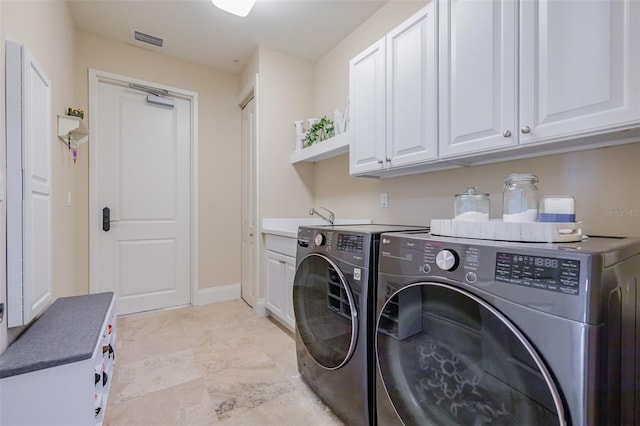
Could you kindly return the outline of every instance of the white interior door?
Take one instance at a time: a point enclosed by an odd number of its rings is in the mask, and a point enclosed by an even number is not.
[[[175,97],[165,98],[173,102],[173,107],[148,102],[148,93],[112,81],[98,81],[96,109],[97,135],[91,135],[96,142],[91,148],[97,150],[97,186],[98,211],[91,212],[101,218],[97,222],[97,273],[93,274],[92,288],[101,291],[114,291],[118,298],[118,313],[123,314],[186,304],[191,301],[191,128],[191,100]],[[110,229],[103,228],[103,208],[110,209]]]
[[[243,189],[242,202],[242,270],[241,277],[242,285],[241,294],[243,299],[251,306],[255,306],[257,282],[257,266],[258,253],[256,241],[257,237],[256,180],[256,170],[257,166],[256,157],[256,122],[255,99],[251,99],[242,110],[243,176],[242,191]]]

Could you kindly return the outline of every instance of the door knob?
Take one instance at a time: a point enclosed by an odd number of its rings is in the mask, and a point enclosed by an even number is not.
[[[103,220],[102,224],[102,228],[104,232],[108,232],[110,229],[110,208],[106,207],[104,207],[102,211],[102,216]]]
[[[104,232],[108,232],[110,229],[110,223],[114,222],[116,223],[120,221],[116,220],[111,220],[110,217],[110,208],[104,206],[103,211],[103,219],[102,228]]]

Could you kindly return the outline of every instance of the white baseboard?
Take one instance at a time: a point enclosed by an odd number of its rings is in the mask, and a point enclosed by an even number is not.
[[[265,317],[267,316],[266,301],[265,299],[258,299],[255,304],[254,309],[254,313],[259,317]]]
[[[200,289],[198,295],[198,304],[203,305],[215,303],[232,300],[236,300],[241,298],[241,283],[233,284],[208,288]]]

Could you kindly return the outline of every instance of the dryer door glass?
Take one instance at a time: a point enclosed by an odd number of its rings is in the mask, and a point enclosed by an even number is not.
[[[320,365],[328,369],[337,369],[344,365],[350,358],[355,348],[357,332],[357,307],[345,275],[333,261],[323,255],[311,254],[303,259],[296,270],[293,289],[293,300],[297,330],[306,348],[315,361]]]
[[[421,283],[404,287],[396,292],[390,291],[377,323],[376,343],[379,373],[384,391],[379,393],[378,413],[380,418],[399,416],[403,423],[409,425],[436,424],[459,425],[481,425],[488,424],[511,425],[552,425],[565,424],[561,399],[553,380],[540,357],[532,346],[507,318],[491,306],[474,295],[449,285],[434,283]]]

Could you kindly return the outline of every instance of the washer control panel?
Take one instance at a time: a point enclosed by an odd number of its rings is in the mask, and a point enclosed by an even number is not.
[[[380,271],[392,274],[420,277],[421,279],[441,277],[471,285],[484,287],[490,283],[508,284],[514,287],[519,286],[571,295],[580,295],[581,282],[586,281],[585,262],[585,255],[565,250],[549,250],[498,242],[481,242],[475,243],[453,241],[449,239],[427,238],[419,238],[421,234],[415,238],[411,236],[402,238],[382,237],[380,251]]]
[[[337,250],[362,254],[364,249],[364,236],[362,235],[352,234],[338,233],[337,246]]]
[[[343,261],[360,268],[367,267],[370,255],[371,247],[371,235],[366,233],[337,230],[330,227],[312,227],[300,226],[298,234],[297,247],[297,257],[304,256],[313,253],[322,254],[330,257],[334,260],[338,260]]]

